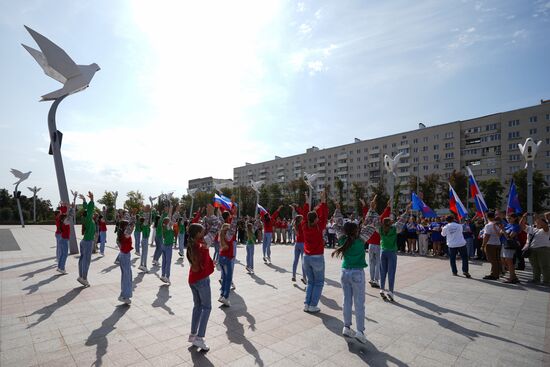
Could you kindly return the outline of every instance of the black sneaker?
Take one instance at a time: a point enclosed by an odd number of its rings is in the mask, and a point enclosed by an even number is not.
[[[372,282],[371,285],[372,288],[380,288],[380,287],[376,282]]]
[[[305,285],[307,285],[307,283],[306,279],[302,278],[301,279],[302,283]]]
[[[292,282],[296,282],[296,278],[294,277],[292,277],[291,280]]]
[[[458,276],[458,273],[453,272],[453,274],[452,272],[453,276]]]
[[[500,278],[496,277],[495,277],[491,275],[486,275],[488,276],[484,276],[483,279],[486,280],[497,280]]]
[[[468,272],[464,272],[463,275],[467,278],[471,278],[471,276]]]

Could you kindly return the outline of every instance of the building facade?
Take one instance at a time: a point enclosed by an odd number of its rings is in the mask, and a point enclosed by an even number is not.
[[[524,142],[527,137],[543,141],[536,159],[536,169],[542,171],[548,183],[550,180],[550,100],[542,101],[539,105],[489,115],[463,121],[458,121],[427,127],[420,123],[418,129],[388,136],[366,140],[355,139],[354,143],[323,149],[315,147],[307,149],[305,153],[287,157],[277,157],[273,160],[234,168],[234,185],[248,185],[251,180],[263,180],[266,184],[291,182],[307,173],[317,173],[318,177],[314,183],[316,191],[322,191],[327,184],[332,188],[337,177],[344,182],[344,195],[349,198],[352,182],[358,182],[366,187],[378,184],[387,174],[383,165],[384,154],[395,156],[399,151],[404,153],[397,168],[398,182],[407,184],[411,176],[421,177],[434,173],[440,174],[444,180],[455,170],[465,172],[465,167],[469,165],[478,181],[497,177],[505,185],[513,173],[523,168],[525,163],[516,144]]]
[[[211,192],[215,190],[215,189],[226,188],[226,187],[231,188],[233,187],[233,179],[222,179],[210,177],[201,178],[193,179],[188,181],[188,189],[197,189],[198,191]]]

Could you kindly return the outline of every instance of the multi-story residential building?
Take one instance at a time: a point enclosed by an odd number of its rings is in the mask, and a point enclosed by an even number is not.
[[[333,186],[337,177],[345,183],[344,194],[349,197],[352,182],[359,182],[367,186],[375,185],[387,174],[383,166],[383,158],[385,154],[394,156],[399,152],[404,152],[398,166],[397,175],[401,182],[408,182],[410,176],[422,177],[436,172],[446,179],[454,170],[464,170],[468,164],[478,180],[498,177],[504,185],[515,171],[524,168],[524,162],[516,144],[524,142],[527,137],[542,141],[536,161],[536,169],[541,170],[550,183],[550,100],[542,101],[539,105],[498,113],[476,118],[427,127],[420,123],[418,129],[388,136],[364,140],[355,139],[354,143],[323,149],[311,147],[304,153],[287,157],[277,157],[273,160],[234,168],[234,185],[248,185],[251,180],[264,180],[266,184],[288,182],[301,177],[305,173],[319,173],[315,185],[316,190],[320,191],[327,185]]]
[[[229,188],[233,187],[233,179],[222,179],[210,177],[201,178],[193,179],[188,181],[188,189],[197,189],[200,191],[210,192],[214,190],[216,186],[223,187],[229,187]]]

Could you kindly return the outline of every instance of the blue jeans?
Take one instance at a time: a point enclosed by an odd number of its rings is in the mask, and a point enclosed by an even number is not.
[[[66,239],[60,238],[58,248],[59,246],[60,254],[58,260],[58,268],[62,270],[65,270],[65,266],[68,255],[68,253],[69,239]]]
[[[155,236],[155,245],[156,245],[153,257],[153,260],[158,261],[162,253],[163,244],[163,240],[162,236]]]
[[[232,259],[224,256],[220,256],[219,261],[221,268],[222,277],[221,296],[227,299],[229,296],[230,290],[233,274],[233,263]]]
[[[273,233],[264,233],[263,240],[262,248],[263,252],[263,257],[270,257],[271,253],[271,248],[270,250],[272,238]]]
[[[344,295],[343,306],[344,326],[349,327],[352,325],[352,303],[355,307],[357,331],[363,332],[365,328],[364,324],[365,318],[365,274],[364,269],[342,269],[341,282]]]
[[[170,277],[171,264],[172,254],[172,244],[168,245],[163,245],[162,252],[162,276],[164,276],[168,278]]]
[[[325,278],[325,261],[323,255],[303,255],[303,265],[305,273],[307,277],[306,295],[304,305],[317,306],[321,296]]]
[[[369,257],[369,265],[370,281],[378,282],[380,278],[380,245],[374,245],[370,244],[368,249]]]
[[[294,279],[296,276],[296,272],[298,263],[301,258],[302,260],[302,275],[305,280],[307,278],[306,277],[304,269],[304,262],[303,258],[304,252],[304,243],[295,243],[294,250],[294,251],[293,272],[293,274],[292,272]]]
[[[184,243],[185,233],[182,233],[178,234],[178,240],[179,252],[182,254],[185,248]]]
[[[80,256],[78,264],[79,266],[79,277],[83,278],[83,279],[87,280],[88,271],[90,266],[92,249],[93,245],[93,240],[87,241],[81,239],[80,246]]]
[[[132,282],[131,259],[131,253],[129,252],[127,253],[119,252],[119,256],[118,256],[120,264],[119,264],[121,271],[121,290],[120,297],[127,299],[132,297]]]
[[[55,235],[56,241],[56,258],[59,263],[60,253],[60,244],[61,234],[56,233]]]
[[[254,245],[252,244],[247,244],[246,247],[246,262],[247,266],[249,269],[253,269],[254,267],[253,259],[254,257]]]
[[[450,247],[448,248],[449,256],[450,263],[452,271],[455,275],[458,272],[456,264],[456,257],[457,253],[459,253],[461,257],[462,261],[462,269],[463,273],[468,273],[469,268],[467,248],[465,244],[464,246],[458,247],[459,248]]]
[[[100,248],[100,253],[103,254],[104,254],[106,239],[107,232],[105,231],[101,231],[99,232]]]
[[[387,274],[389,285],[389,291],[393,293],[394,289],[395,277],[397,262],[397,255],[396,251],[389,251],[381,249],[380,262],[380,271],[381,281],[380,286],[383,291],[385,288],[386,276]]]
[[[146,267],[147,267],[147,263],[148,247],[148,237],[144,236],[142,237],[141,248],[142,249],[141,254],[140,265]]]
[[[470,258],[474,257],[475,252],[474,239],[472,238],[466,238],[466,245],[468,257]]]
[[[219,261],[219,255],[220,245],[218,241],[214,241],[213,244],[214,248],[214,252],[213,257],[212,256],[213,261]]]
[[[137,253],[140,253],[141,234],[141,233],[142,232],[135,231],[134,234],[135,249]]]
[[[211,310],[211,294],[210,281],[209,276],[190,285],[193,297],[193,301],[194,305],[192,313],[191,330],[191,334],[195,334],[199,337],[204,337]]]

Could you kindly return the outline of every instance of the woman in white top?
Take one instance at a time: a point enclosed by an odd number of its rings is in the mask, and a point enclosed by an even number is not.
[[[550,229],[547,221],[543,215],[539,215],[535,216],[535,226],[526,225],[526,215],[524,215],[520,223],[521,227],[528,233],[528,239],[524,249],[530,248],[530,253],[529,260],[532,266],[533,274],[533,279],[528,282],[539,283],[542,277],[543,283],[550,284]]]

